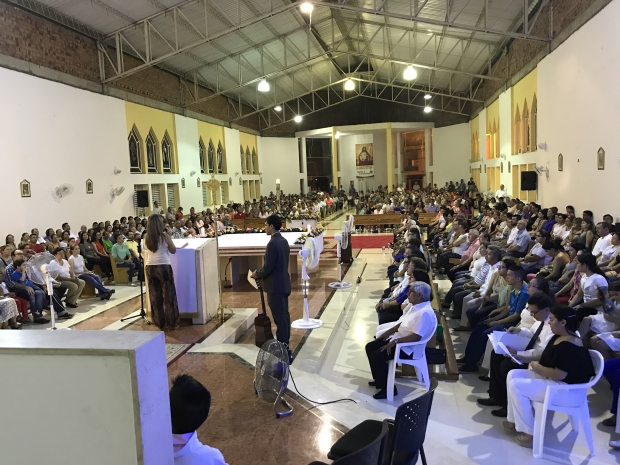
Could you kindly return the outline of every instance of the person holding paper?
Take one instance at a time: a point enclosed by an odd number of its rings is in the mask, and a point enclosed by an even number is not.
[[[512,288],[509,299],[509,308],[501,313],[491,317],[479,323],[475,326],[467,343],[464,356],[456,361],[463,364],[459,369],[459,373],[474,373],[479,371],[478,363],[484,354],[489,334],[495,331],[501,331],[517,325],[519,321],[521,312],[525,306],[529,297],[527,293],[527,286],[523,281],[525,277],[525,272],[520,266],[514,266],[509,269],[506,277],[506,281]]]
[[[497,406],[501,408],[491,411],[492,415],[499,417],[507,417],[507,395],[506,380],[509,372],[514,369],[527,369],[530,362],[539,360],[543,351],[553,334],[548,323],[553,301],[541,291],[537,291],[529,297],[527,304],[530,311],[536,322],[530,329],[515,327],[509,328],[506,332],[530,340],[524,350],[518,352],[508,345],[507,348],[512,356],[499,354],[494,351],[491,353],[490,368],[489,398],[479,398],[476,403],[485,406]],[[515,358],[520,364],[515,362]]]
[[[515,441],[523,447],[532,447],[535,420],[533,402],[543,402],[548,385],[579,384],[588,382],[595,373],[591,357],[588,351],[583,345],[577,334],[577,312],[569,307],[557,307],[552,309],[549,324],[554,335],[541,354],[540,360],[531,362],[528,370],[512,370],[508,375],[507,381],[508,401],[508,418],[503,423],[504,431],[508,434],[516,434]],[[567,404],[583,402],[582,392],[564,391],[564,396]]]

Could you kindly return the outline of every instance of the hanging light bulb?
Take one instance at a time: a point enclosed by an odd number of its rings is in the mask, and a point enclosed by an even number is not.
[[[417,72],[415,68],[411,65],[410,65],[405,68],[403,75],[404,80],[413,80],[417,78]]]
[[[302,116],[298,115],[297,114],[294,118],[294,120],[296,123],[300,123],[302,120]]]
[[[280,112],[282,109],[283,108],[279,105],[278,105],[274,107],[274,110],[278,112]]]
[[[425,94],[427,95],[424,95],[424,99],[427,100],[431,99],[433,97],[429,94]]]
[[[424,107],[424,111],[425,113],[429,113],[433,111],[432,107],[431,107],[427,105],[427,106]]]
[[[270,88],[270,86],[268,82],[264,79],[260,81],[257,88],[259,92],[269,92]]]
[[[313,10],[313,6],[312,4],[308,2],[305,2],[300,5],[300,11],[303,13],[307,14],[311,14]]]
[[[355,88],[355,84],[353,80],[349,79],[347,79],[344,84],[344,90],[349,91],[353,91]]]

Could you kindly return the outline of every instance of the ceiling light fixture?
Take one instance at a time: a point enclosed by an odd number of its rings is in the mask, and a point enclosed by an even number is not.
[[[302,120],[302,116],[298,115],[297,114],[294,118],[294,120],[296,123],[300,123]]]
[[[269,92],[270,90],[270,84],[264,79],[260,81],[257,88],[259,92]]]
[[[282,109],[283,108],[279,105],[278,105],[274,107],[274,110],[278,112],[280,112]]]
[[[347,79],[344,84],[344,90],[349,91],[353,91],[355,88],[355,84],[353,80],[349,79]]]
[[[307,14],[311,14],[313,10],[313,6],[312,4],[308,2],[305,2],[300,5],[300,11],[303,13]]]
[[[427,106],[424,107],[424,111],[425,113],[429,113],[433,111],[432,107],[431,107],[427,105]]]
[[[429,94],[425,94],[427,95],[424,95],[424,99],[427,100],[431,99],[432,97],[433,96]]]
[[[406,80],[413,80],[417,78],[417,72],[415,68],[411,65],[410,65],[405,68],[405,69],[403,73],[403,78]]]

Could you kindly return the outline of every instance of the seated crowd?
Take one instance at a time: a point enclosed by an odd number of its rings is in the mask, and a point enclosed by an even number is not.
[[[141,240],[146,230],[147,218],[128,216],[113,221],[93,222],[92,227],[82,226],[75,234],[68,223],[64,223],[60,229],[48,228],[42,238],[37,228],[33,228],[30,233],[23,233],[18,244],[12,234],[6,236],[5,244],[0,247],[0,328],[20,329],[24,324],[45,324],[50,322],[43,315],[43,311],[53,308],[60,319],[69,319],[73,317],[65,308],[77,308],[79,299],[87,283],[97,289],[99,299],[108,301],[115,291],[107,287],[114,282],[114,268],[127,268],[128,283],[135,286],[134,275],[139,282],[144,280],[144,269],[140,260]],[[234,228],[230,218],[241,219],[247,217],[263,218],[279,207],[274,193],[268,197],[263,197],[258,201],[241,205],[229,203],[213,212],[209,209],[198,213],[191,207],[189,217],[184,216],[182,206],[174,213],[170,207],[165,214],[156,201],[152,211],[165,217],[170,236],[174,238],[197,237],[218,229]],[[279,212],[286,212],[292,218],[302,216],[309,217],[329,214],[344,206],[344,191],[335,191],[333,196],[328,193],[316,192],[305,196],[295,195],[281,196]],[[48,270],[54,279],[53,294],[50,298],[44,285],[33,281],[32,271],[28,269],[28,261],[33,255],[46,253],[49,260]]]
[[[480,365],[490,366],[489,376],[479,376],[489,383],[489,397],[477,399],[481,406],[493,406],[492,415],[506,418],[503,427],[520,445],[531,447],[533,442],[534,418],[533,402],[543,402],[547,384],[585,384],[596,374],[588,348],[599,352],[605,361],[603,374],[613,391],[610,417],[602,422],[603,427],[616,426],[620,383],[620,232],[615,230],[612,215],[603,215],[603,221],[594,223],[592,211],[586,210],[578,218],[572,205],[559,214],[557,207],[543,208],[532,201],[527,205],[518,200],[492,199],[491,203],[469,198],[472,191],[456,189],[428,189],[410,194],[411,202],[403,204],[403,226],[395,231],[393,262],[386,270],[390,283],[377,306],[378,324],[376,338],[365,347],[374,379],[369,383],[380,390],[374,398],[386,398],[387,360],[393,359],[397,343],[424,340],[437,326],[437,316],[431,309],[432,292],[427,271],[433,266],[437,276],[445,275],[453,283],[439,305],[444,309],[453,309],[449,316],[460,323],[452,331],[470,333],[463,356],[457,360],[461,374],[478,373]],[[505,331],[526,339],[518,350],[507,346],[510,355],[495,353],[488,337],[495,331]],[[426,229],[426,243],[421,245],[420,227],[415,220],[418,213],[430,213],[437,215]],[[620,441],[610,441],[610,446],[620,448]],[[468,209],[471,205],[477,206],[478,214]],[[405,359],[408,352],[402,351],[399,358]]]

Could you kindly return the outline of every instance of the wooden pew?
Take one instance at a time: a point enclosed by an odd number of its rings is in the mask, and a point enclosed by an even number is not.
[[[120,267],[122,268],[117,268],[115,259],[111,257],[111,266],[114,278],[114,285],[125,284],[129,284],[128,273],[128,268]]]
[[[244,228],[247,229],[252,229],[256,228],[261,229],[265,227],[265,218],[247,218],[244,220],[245,224]]]
[[[355,226],[373,226],[396,225],[400,225],[403,219],[403,215],[400,213],[394,213],[388,214],[354,215]],[[348,220],[350,215],[347,215],[347,220]]]
[[[417,223],[423,225],[427,225],[433,222],[435,219],[437,215],[436,213],[419,213]]]
[[[446,350],[446,354],[445,373],[435,373],[431,376],[435,376],[437,379],[452,380],[459,380],[459,375],[458,366],[456,361],[456,357],[447,320],[441,311],[441,304],[440,304],[438,287],[433,278],[432,273],[429,272],[429,277],[432,283],[433,297],[431,304],[437,315],[438,323],[443,329],[443,342],[438,345]],[[436,347],[436,339],[435,337],[430,341],[435,341],[435,345],[432,346],[427,344],[427,347]]]
[[[245,229],[245,220],[243,219],[231,219],[231,223],[236,227],[239,229]]]

